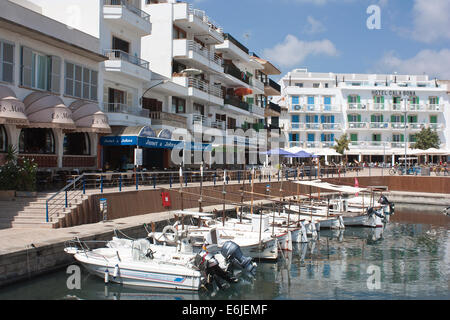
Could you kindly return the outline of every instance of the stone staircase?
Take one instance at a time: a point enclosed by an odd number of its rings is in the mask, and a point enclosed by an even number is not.
[[[15,228],[53,228],[58,223],[59,219],[63,217],[75,207],[80,204],[85,197],[81,195],[74,201],[72,206],[68,208],[62,208],[52,215],[51,222],[46,223],[46,200],[55,194],[53,193],[38,193],[36,197],[30,198],[21,198],[17,197],[10,201],[0,201],[0,229]]]

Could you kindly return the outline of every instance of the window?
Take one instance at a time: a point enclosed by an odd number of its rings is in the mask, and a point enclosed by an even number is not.
[[[315,103],[315,97],[313,96],[309,96],[308,95],[307,100],[308,105],[314,105]]]
[[[404,115],[392,115],[391,118],[391,122],[394,123],[404,123]]]
[[[411,103],[409,104],[415,105],[419,105],[419,97],[415,96],[414,97],[410,97],[409,102]]]
[[[408,123],[418,123],[418,116],[416,115],[410,115],[406,116],[408,117]]]
[[[193,104],[194,112],[195,113],[199,114],[204,115],[204,105],[198,104],[199,103],[195,103]]]
[[[320,86],[320,84],[318,83],[313,83],[313,88],[319,88]]]
[[[321,142],[334,142],[334,134],[321,134]]]
[[[329,84],[327,83],[324,84],[325,88],[329,88]]]
[[[349,95],[348,98],[348,103],[352,104],[359,103],[360,103],[360,96],[354,95]]]
[[[401,97],[393,97],[393,104],[401,104]]]
[[[348,122],[353,123],[357,123],[361,122],[361,115],[357,114],[349,114],[348,117]]]
[[[375,142],[381,142],[381,134],[373,134],[372,137],[372,141]]]
[[[350,138],[351,142],[357,142],[358,140],[358,134],[354,133],[352,133],[351,135],[350,133]]]
[[[402,134],[394,134],[392,140],[394,142],[404,142],[404,135]]]
[[[439,103],[439,98],[437,97],[429,97],[429,104],[434,105],[438,105]]]
[[[383,115],[372,115],[371,118],[371,122],[374,123],[379,123],[383,122],[384,119],[382,118],[384,118]]]
[[[186,39],[187,37],[186,32],[180,28],[176,26],[173,26],[173,39]]]
[[[308,142],[314,142],[315,140],[315,134],[311,133],[308,133],[307,136]]]
[[[300,119],[299,115],[292,115],[292,123],[300,123]]]
[[[302,83],[296,83],[295,86],[301,88],[305,87],[304,86],[304,84]]]
[[[172,112],[175,113],[186,113],[186,101],[183,99],[176,97],[172,97]]]
[[[299,140],[299,134],[290,134],[289,137],[290,141],[293,142],[298,142]]]
[[[126,53],[130,53],[130,44],[129,42],[118,38],[113,36],[112,41],[112,49],[115,50],[121,51]]]
[[[69,96],[76,97],[81,99],[97,101],[98,100],[98,96],[97,92],[98,88],[98,72],[72,63],[66,62],[65,67],[65,94]]]
[[[384,104],[384,96],[374,96],[374,104]]]
[[[437,119],[438,119],[437,115],[430,115],[430,124],[437,124]]]
[[[324,104],[326,105],[330,105],[331,103],[331,97],[327,96],[325,96],[324,99]]]
[[[64,155],[78,155],[83,156],[90,155],[90,141],[88,133],[70,133],[65,135],[64,140]]]
[[[19,152],[22,154],[55,154],[55,141],[52,129],[30,128],[22,129],[19,138]]]
[[[299,97],[297,96],[292,96],[292,104],[295,105],[299,104]]]
[[[60,93],[60,84],[61,60],[59,57],[51,56],[36,52],[26,47],[21,47],[21,79],[20,84],[23,86],[41,90],[54,92],[56,93]]]
[[[7,146],[8,144],[6,131],[3,125],[0,125],[0,152],[6,152],[7,150]]]
[[[12,83],[14,80],[14,45],[0,40],[0,81]]]
[[[229,117],[228,116],[227,124],[227,128],[230,129],[236,129],[236,119]]]
[[[417,142],[417,140],[416,135],[409,135],[409,141],[412,142]]]

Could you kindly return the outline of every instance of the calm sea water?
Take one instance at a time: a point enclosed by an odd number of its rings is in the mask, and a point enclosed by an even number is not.
[[[299,245],[281,261],[274,263],[259,263],[255,280],[241,279],[239,283],[214,296],[207,293],[187,293],[131,288],[113,284],[104,285],[103,279],[89,274],[83,270],[81,286],[81,290],[68,290],[66,284],[68,276],[65,269],[54,273],[0,289],[0,300],[13,299],[76,299],[99,300],[109,299],[156,300],[201,300],[228,299],[232,300],[315,299],[450,299],[450,239],[449,234],[450,218],[439,214],[412,212],[397,212],[385,229],[349,228],[341,232],[322,231],[318,240],[305,245]],[[379,272],[379,287],[374,280],[374,270]]]

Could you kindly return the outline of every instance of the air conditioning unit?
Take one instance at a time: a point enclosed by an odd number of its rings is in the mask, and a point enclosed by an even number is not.
[[[295,105],[294,108],[294,110],[299,111],[301,110],[301,106],[299,105]]]
[[[439,106],[436,106],[436,111],[439,111],[440,110]]]
[[[354,128],[356,126],[352,123],[350,123],[350,128]]]

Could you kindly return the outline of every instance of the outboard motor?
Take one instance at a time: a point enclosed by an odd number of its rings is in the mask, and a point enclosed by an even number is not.
[[[238,280],[232,276],[229,272],[224,271],[220,266],[214,254],[203,251],[201,253],[197,254],[194,260],[194,264],[204,275],[206,279],[206,285],[213,286],[214,282],[220,289],[224,289],[228,287],[224,280],[229,283],[236,283]]]
[[[231,241],[228,241],[222,245],[221,253],[229,263],[233,265],[237,265],[244,270],[250,274],[254,275],[256,271],[256,263],[252,262],[252,258],[244,256],[239,246],[235,243]]]
[[[372,216],[370,215],[375,215],[382,219],[386,218],[385,217],[384,214],[380,213],[381,212],[376,210],[372,207],[369,207],[367,211],[367,215]]]
[[[382,194],[378,202],[382,205],[386,205],[390,204],[390,203],[387,198],[383,195]]]

